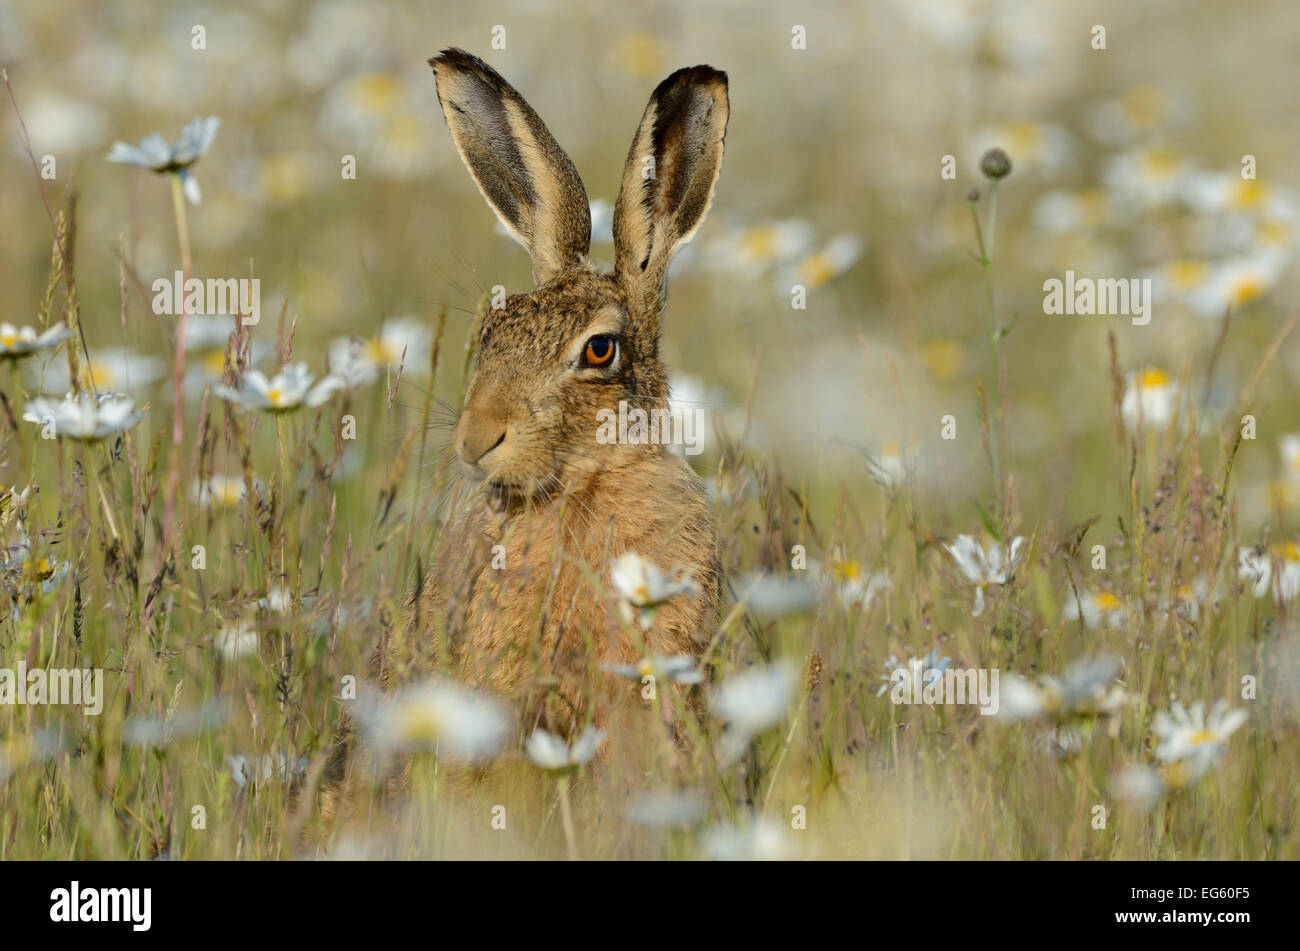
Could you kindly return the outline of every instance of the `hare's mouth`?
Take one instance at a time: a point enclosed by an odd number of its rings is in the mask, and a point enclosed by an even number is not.
[[[484,483],[487,505],[499,515],[525,505],[538,505],[551,501],[551,493],[544,491],[538,483],[531,481],[523,484],[494,480],[488,480]]]
[[[486,498],[489,507],[498,514],[503,514],[512,509],[528,502],[532,495],[526,486],[505,482],[489,480],[486,484]]]

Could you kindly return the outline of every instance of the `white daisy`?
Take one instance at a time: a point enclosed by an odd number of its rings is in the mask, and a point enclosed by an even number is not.
[[[364,703],[359,708],[361,722],[379,748],[392,751],[434,751],[440,754],[468,760],[476,760],[494,756],[500,751],[513,727],[513,719],[509,707],[496,697],[470,689],[450,681],[439,679]]]
[[[90,353],[88,360],[83,361],[82,371],[99,391],[128,391],[144,387],[162,378],[168,370],[164,360],[151,355],[140,354],[125,348],[111,348]],[[52,361],[43,369],[43,375],[37,375],[35,369],[30,372],[41,382],[44,392],[71,389],[70,377],[66,361]]]
[[[1296,209],[1295,198],[1290,193],[1257,179],[1243,179],[1239,171],[1205,172],[1190,176],[1183,189],[1184,199],[1195,209],[1202,212],[1261,215],[1291,215]]]
[[[1169,149],[1146,148],[1115,155],[1107,161],[1102,174],[1103,181],[1115,196],[1117,204],[1121,207],[1153,208],[1170,204],[1179,199],[1194,168],[1190,163]]]
[[[1072,590],[1068,596],[1063,615],[1065,621],[1076,621],[1082,618],[1087,629],[1094,630],[1100,627],[1117,627],[1123,624],[1126,617],[1124,601],[1107,591],[1080,591],[1077,600]]]
[[[329,365],[332,374],[344,380],[349,390],[375,383],[387,367],[396,370],[400,363],[403,375],[427,376],[430,369],[430,349],[433,335],[422,322],[412,317],[385,320],[377,336],[364,340],[348,337],[336,338],[329,347]]]
[[[259,646],[259,637],[256,628],[248,622],[240,622],[228,626],[219,631],[214,639],[215,646],[224,659],[231,661],[256,654]]]
[[[840,601],[846,608],[867,611],[879,594],[892,588],[892,581],[881,573],[867,573],[859,561],[844,556],[839,547],[833,549],[829,564],[817,568],[835,589]]]
[[[1164,91],[1152,84],[1142,84],[1131,88],[1114,98],[1097,103],[1088,111],[1087,122],[1090,133],[1102,143],[1113,146],[1121,146],[1159,127],[1168,120],[1177,103],[1171,104]]]
[[[153,133],[134,146],[119,141],[114,143],[107,157],[108,161],[126,164],[160,173],[174,173],[180,177],[187,198],[193,205],[201,202],[201,189],[189,169],[210,149],[220,126],[220,118],[209,117],[195,120],[185,126],[175,142],[169,144],[157,133]]]
[[[1290,480],[1300,481],[1300,435],[1294,434],[1289,434],[1282,437],[1279,444],[1279,452],[1284,471],[1284,477]]]
[[[12,360],[24,357],[43,349],[51,349],[72,336],[73,330],[64,323],[57,323],[38,333],[35,328],[29,326],[17,327],[6,322],[0,324],[0,357]]]
[[[55,435],[82,441],[97,441],[122,432],[134,426],[147,415],[147,411],[137,411],[131,398],[119,393],[104,393],[95,398],[84,392],[79,394],[68,393],[62,401],[47,397],[37,397],[29,402],[23,413],[23,419],[43,426],[52,425]]]
[[[619,596],[620,613],[629,624],[635,616],[644,628],[649,629],[659,608],[673,598],[683,594],[697,594],[699,590],[688,573],[667,574],[651,561],[634,552],[626,552],[614,561],[610,569],[610,578]]]
[[[793,841],[783,824],[770,819],[760,817],[742,825],[731,825],[718,827],[710,831],[704,846],[710,859],[726,861],[771,861],[789,859],[795,854]]]
[[[1121,405],[1121,415],[1127,427],[1132,431],[1138,430],[1139,416],[1146,427],[1156,429],[1167,426],[1179,405],[1181,392],[1178,383],[1162,370],[1157,368],[1148,368],[1129,374]]]
[[[812,225],[800,219],[789,219],[730,231],[709,245],[706,258],[710,265],[720,270],[743,276],[753,277],[773,267],[783,265],[797,258],[810,247],[814,232]]]
[[[727,723],[722,759],[726,762],[733,762],[752,738],[781,722],[786,716],[797,681],[797,672],[793,665],[783,660],[769,665],[750,667],[727,678],[713,693],[711,705],[715,714]]]
[[[1203,286],[1187,295],[1186,299],[1190,306],[1205,318],[1221,318],[1230,309],[1234,314],[1270,292],[1280,280],[1288,259],[1285,254],[1274,251],[1262,251],[1252,255],[1228,260],[1215,265],[1211,270]]]
[[[909,471],[916,469],[920,456],[919,451],[914,448],[904,451],[898,441],[890,441],[881,445],[878,451],[866,453],[868,476],[879,485],[889,491],[895,491],[903,485]],[[922,357],[932,371],[946,371],[950,368],[944,365],[952,354],[943,354],[945,348],[941,342],[934,342],[923,349]],[[946,375],[941,372],[935,374],[941,376]]]
[[[1239,578],[1252,583],[1252,593],[1255,598],[1262,598],[1271,592],[1277,604],[1285,604],[1294,600],[1300,593],[1300,545],[1293,542],[1284,542],[1273,546],[1269,552],[1263,552],[1256,548],[1242,548],[1239,553]]]
[[[703,673],[696,668],[694,658],[684,655],[668,656],[657,655],[643,658],[632,665],[603,665],[602,670],[631,680],[640,681],[646,677],[653,677],[656,681],[675,682],[685,684],[699,684],[704,680]]]
[[[224,759],[229,768],[232,777],[241,789],[246,788],[248,784],[266,783],[275,780],[283,785],[306,773],[309,762],[306,757],[290,758],[286,752],[282,751],[277,755],[267,754],[250,758],[242,755],[225,755]]]
[[[942,679],[946,670],[951,666],[952,661],[950,657],[940,655],[939,649],[935,648],[922,658],[911,657],[905,665],[893,653],[885,660],[879,686],[876,693],[877,697],[884,696],[900,679],[906,686],[904,697],[905,701],[911,697],[912,685],[919,678],[922,688],[929,686]]]
[[[191,485],[190,498],[203,508],[218,507],[222,508],[236,506],[245,498],[246,486],[242,478],[219,475],[214,475],[205,480],[195,480]]]
[[[1023,557],[1025,538],[1016,535],[1008,548],[994,541],[986,551],[973,536],[959,535],[953,543],[946,543],[942,546],[951,555],[966,578],[975,588],[975,598],[972,616],[978,617],[984,610],[984,588],[991,584],[1005,584],[1013,576]]]
[[[530,760],[538,767],[548,772],[559,773],[570,772],[587,763],[593,758],[607,735],[604,731],[588,726],[583,731],[571,747],[560,737],[539,728],[532,733],[525,744],[525,750]]]
[[[271,412],[288,412],[305,406],[314,408],[323,404],[337,391],[344,388],[344,381],[336,376],[328,375],[313,387],[313,378],[305,364],[290,364],[269,380],[261,371],[254,369],[246,370],[235,389],[220,383],[213,387],[213,394],[249,409]]]
[[[784,268],[778,282],[780,287],[785,290],[796,284],[812,289],[824,285],[847,271],[860,258],[864,245],[863,241],[857,234],[844,233],[833,236],[822,248]]]
[[[1167,765],[1161,772],[1166,785],[1175,788],[1191,783],[1203,776],[1225,752],[1228,738],[1248,720],[1245,710],[1229,710],[1226,701],[1218,700],[1212,706],[1207,717],[1203,702],[1197,701],[1188,709],[1177,701],[1168,713],[1159,712],[1152,723],[1152,731],[1160,740],[1154,752],[1156,758]]]
[[[811,571],[801,571],[790,575],[778,575],[767,572],[755,572],[742,575],[735,580],[735,589],[738,601],[743,602],[747,611],[756,617],[773,618],[809,611],[814,608],[821,599],[821,586],[814,580],[815,576]]]
[[[1115,681],[1122,669],[1121,658],[1107,655],[1075,662],[1067,666],[1060,677],[1043,675],[1036,684],[1014,674],[1000,678],[998,716],[1009,721],[1046,719],[1058,722],[1114,715],[1127,701],[1127,693]]]
[[[1152,295],[1156,298],[1173,302],[1189,302],[1199,299],[1205,292],[1214,273],[1212,265],[1206,261],[1188,258],[1172,260],[1161,265],[1148,275],[1152,282]]]

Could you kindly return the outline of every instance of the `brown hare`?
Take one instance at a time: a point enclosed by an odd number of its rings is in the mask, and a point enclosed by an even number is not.
[[[477,359],[451,439],[464,485],[452,511],[418,615],[423,629],[432,632],[441,669],[523,703],[526,731],[538,723],[568,733],[588,719],[604,720],[619,699],[639,696],[637,686],[601,670],[652,655],[699,654],[716,618],[718,578],[713,520],[702,481],[669,446],[598,441],[598,411],[619,407],[666,410],[669,390],[659,351],[669,262],[700,226],[709,208],[721,165],[729,107],[726,74],[705,65],[675,71],[654,90],[630,147],[613,216],[615,267],[606,273],[589,262],[591,218],[586,192],[572,162],[521,95],[485,62],[457,48],[431,59],[438,96],[456,147],[487,203],[530,255],[536,288],[485,312],[477,340]],[[689,572],[699,594],[675,598],[662,608],[648,633],[631,626],[614,609],[608,572],[612,560],[631,551],[669,570]]]

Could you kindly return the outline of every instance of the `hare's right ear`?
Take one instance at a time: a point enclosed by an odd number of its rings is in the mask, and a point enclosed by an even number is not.
[[[590,249],[591,215],[585,190],[573,164],[526,101],[498,73],[479,58],[452,47],[429,61],[434,71],[438,96],[458,151],[484,197],[514,238],[529,250],[535,281],[540,286],[562,271],[584,260]]]
[[[721,166],[729,110],[727,74],[703,65],[676,71],[656,88],[645,110],[627,158],[613,217],[616,275],[642,307],[642,313],[656,315],[662,304],[667,267],[679,247],[689,241],[707,214]]]

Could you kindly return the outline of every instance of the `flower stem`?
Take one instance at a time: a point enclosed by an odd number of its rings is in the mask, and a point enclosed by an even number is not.
[[[995,508],[1000,514],[1002,509],[1002,493],[999,439],[1001,413],[999,344],[1001,332],[997,324],[992,276],[994,237],[993,231],[996,219],[997,180],[992,180],[989,189],[988,229],[981,228],[975,205],[971,204],[972,217],[980,250],[979,262],[982,270],[991,368],[989,418],[990,452],[995,494]]]
[[[170,546],[170,538],[175,519],[176,496],[179,479],[180,448],[183,440],[183,381],[186,344],[187,307],[185,302],[184,283],[192,272],[192,265],[183,184],[178,174],[171,174],[173,205],[181,258],[182,304],[179,316],[173,372],[174,399],[173,406],[172,445],[169,453],[168,472],[165,495],[162,549],[165,554]]]
[[[570,861],[578,861],[578,855],[572,814],[568,791],[569,780],[568,776],[560,776],[557,781],[559,801],[568,857]]]
[[[106,521],[114,539],[119,541],[120,537],[106,494],[103,487],[101,474],[92,453],[86,453],[83,457],[83,466],[90,471],[105,517]]]

